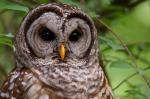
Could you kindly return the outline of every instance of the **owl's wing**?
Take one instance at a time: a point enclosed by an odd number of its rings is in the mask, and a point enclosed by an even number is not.
[[[2,86],[0,92],[0,99],[22,99],[24,91],[24,85],[32,76],[31,72],[27,69],[21,68],[15,68],[8,76],[6,80]]]
[[[38,70],[34,69],[30,68],[32,69],[24,68],[19,68],[15,69],[11,72],[7,78],[7,79],[2,86],[0,92],[0,99],[50,99],[48,98],[53,99],[65,99],[59,96],[56,95],[54,91],[49,88],[49,86],[48,86],[44,83],[38,78],[40,72]]]

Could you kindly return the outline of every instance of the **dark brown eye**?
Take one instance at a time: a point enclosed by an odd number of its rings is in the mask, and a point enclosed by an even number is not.
[[[82,35],[81,31],[77,30],[76,30],[74,31],[73,31],[69,37],[69,40],[73,42],[74,42],[78,41],[81,37]]]
[[[42,29],[42,30],[39,34],[42,40],[47,41],[52,41],[56,39],[55,33],[54,33],[47,28],[46,28]]]

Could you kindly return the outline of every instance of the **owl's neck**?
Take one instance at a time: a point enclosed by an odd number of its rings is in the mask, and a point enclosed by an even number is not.
[[[90,59],[89,62],[86,63],[86,66],[84,66],[85,64],[82,66],[72,66],[68,64],[63,64],[47,66],[40,68],[40,72],[43,74],[39,76],[39,77],[43,83],[56,89],[60,89],[58,91],[59,94],[69,97],[74,98],[72,97],[76,98],[76,96],[83,98],[88,97],[88,95],[93,93],[97,93],[97,89],[99,88],[102,83],[102,82],[104,79],[103,71],[101,69],[99,65],[98,60],[96,57],[91,57],[91,61]]]

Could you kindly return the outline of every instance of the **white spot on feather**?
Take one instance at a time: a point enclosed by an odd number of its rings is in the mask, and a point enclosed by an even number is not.
[[[42,95],[39,99],[49,99],[49,96],[45,94],[46,95]]]

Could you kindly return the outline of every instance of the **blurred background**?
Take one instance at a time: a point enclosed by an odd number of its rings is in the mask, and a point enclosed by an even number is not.
[[[116,98],[114,99],[150,99],[150,0],[0,0],[0,86],[5,79],[7,75],[14,67],[14,55],[13,57],[14,48],[13,44],[14,36],[17,32],[21,22],[26,14],[32,9],[38,5],[43,4],[50,2],[54,2],[65,3],[79,7],[92,17],[98,30],[100,46],[101,54],[104,64],[104,68],[108,75],[114,94]]]

